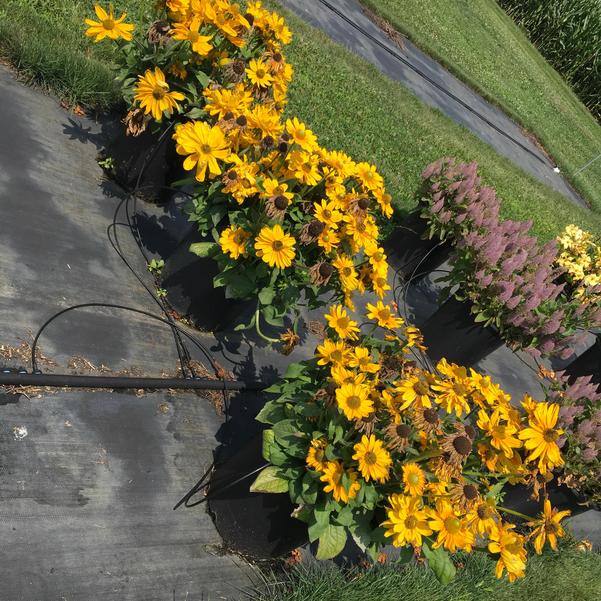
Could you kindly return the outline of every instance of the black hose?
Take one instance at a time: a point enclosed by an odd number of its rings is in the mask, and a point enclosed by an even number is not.
[[[100,376],[61,374],[29,373],[25,372],[11,373],[0,372],[0,386],[24,386],[90,388],[132,389],[184,389],[244,391],[242,390],[260,391],[268,387],[265,383],[258,382],[248,382],[221,380],[213,380],[202,378],[166,378],[115,376]]]

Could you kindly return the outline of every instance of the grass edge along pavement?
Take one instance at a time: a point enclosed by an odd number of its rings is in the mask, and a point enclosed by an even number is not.
[[[476,0],[472,3],[446,3],[439,0],[423,4],[414,0],[357,0],[365,7],[380,17],[490,102],[497,105],[518,123],[537,138],[561,169],[563,175],[584,198],[588,200],[595,211],[601,211],[601,161],[576,175],[576,171],[601,152],[601,126],[578,98],[572,89],[543,57],[521,29],[494,0]],[[448,21],[436,20],[443,15]],[[486,45],[473,42],[482,39]]]
[[[480,601],[548,601],[556,596],[574,601],[597,601],[601,596],[601,555],[596,552],[587,552],[573,542],[566,542],[560,546],[560,550],[557,554],[545,553],[541,556],[532,557],[528,565],[525,578],[510,584],[502,580],[496,580],[486,565],[486,557],[479,553],[469,556],[458,554],[453,557],[458,567],[458,577],[448,585],[441,585],[422,565],[411,563],[402,566],[392,561],[366,569],[354,568],[346,570],[331,565],[313,564],[300,564],[276,573],[264,574],[263,586],[247,595],[255,601],[340,601],[347,598],[356,601]]]
[[[477,160],[484,183],[495,187],[502,201],[503,217],[521,221],[532,219],[534,223],[533,232],[546,242],[562,231],[565,223],[579,223],[599,236],[601,219],[597,214],[574,205],[560,194],[527,174],[476,136],[435,109],[427,106],[401,84],[390,79],[375,67],[297,16],[274,0],[270,0],[265,4],[276,8],[285,18],[294,33],[293,41],[288,47],[288,56],[295,69],[295,76],[290,88],[289,112],[309,124],[326,147],[339,147],[358,159],[374,163],[384,178],[397,208],[411,210],[416,204],[415,195],[420,186],[420,173],[424,167],[442,156],[453,156],[465,162]],[[322,58],[328,56],[327,64]]]
[[[426,106],[398,82],[392,81],[372,66],[283,8],[276,2],[269,0],[267,4],[284,14],[294,33],[293,42],[288,51],[296,73],[290,93],[290,114],[296,114],[312,128],[327,147],[340,148],[361,160],[377,164],[398,209],[413,209],[421,171],[427,164],[445,155],[455,156],[464,161],[478,160],[485,183],[495,187],[502,199],[504,216],[517,220],[533,219],[535,232],[544,240],[551,239],[572,222],[601,235],[601,217],[574,206],[562,196],[525,173],[465,129],[437,111]],[[111,96],[107,63],[111,55],[108,48],[102,48],[83,38],[83,11],[76,10],[82,3],[73,3],[73,7],[38,9],[38,14],[30,20],[33,11],[20,0],[10,2],[12,22],[0,19],[0,51],[7,58],[7,44],[11,44],[12,64],[23,67],[27,78],[75,102],[106,97],[90,92],[90,86],[100,85],[108,100]],[[139,0],[125,0],[114,4],[117,11],[126,10],[132,19],[143,12],[144,3]],[[46,51],[59,53],[51,62]],[[64,41],[80,45],[66,48]],[[62,17],[59,21],[53,10]]]

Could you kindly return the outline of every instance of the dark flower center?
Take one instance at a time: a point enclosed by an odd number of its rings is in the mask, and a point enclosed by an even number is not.
[[[361,406],[361,398],[356,395],[352,395],[348,397],[347,402],[347,406],[352,409],[356,410],[357,409]]]
[[[410,435],[411,431],[411,429],[408,425],[404,424],[399,424],[396,428],[396,433],[399,438],[406,438]]]
[[[559,436],[556,430],[552,429],[548,429],[544,432],[543,436],[544,440],[549,443],[554,442],[558,439]]]
[[[103,28],[107,30],[111,30],[114,29],[115,25],[115,21],[113,19],[109,18],[102,22]]]
[[[234,117],[233,113],[231,111],[227,111],[229,112],[226,112],[223,118],[228,121],[233,119]]]
[[[363,197],[364,198],[360,198],[358,202],[358,206],[363,210],[367,210],[370,206],[370,202],[369,198]]]
[[[429,408],[424,410],[423,415],[426,422],[433,425],[438,423],[438,415],[436,410]]]
[[[319,273],[321,276],[325,278],[330,277],[333,272],[334,269],[331,264],[323,262],[319,267]]]
[[[288,200],[285,196],[281,195],[280,195],[275,198],[274,203],[275,207],[279,210],[283,210],[287,208],[288,204]]]
[[[284,245],[282,241],[280,240],[275,240],[274,242],[273,240],[272,246],[273,250],[278,251],[282,250],[284,247]]]
[[[484,520],[489,519],[492,517],[493,513],[492,508],[486,503],[481,503],[477,508],[477,514],[480,520]]]
[[[478,491],[475,486],[471,485],[472,484],[468,484],[463,487],[463,493],[467,500],[472,500],[478,497]]]
[[[240,115],[236,120],[237,125],[241,126],[242,127],[246,126],[248,122],[247,118],[243,115]]]
[[[416,517],[412,515],[410,515],[405,518],[404,523],[405,527],[410,530],[415,528],[417,525],[418,521]]]
[[[457,436],[453,441],[453,448],[461,455],[465,456],[469,455],[472,449],[472,444],[469,438],[465,436]]]
[[[206,154],[209,154],[211,151],[211,147],[210,145],[205,143],[201,145],[201,151]]]
[[[233,170],[231,170],[227,172],[227,176],[229,180],[234,181],[238,179],[238,174]]]
[[[244,63],[240,61],[235,61],[232,65],[232,69],[236,75],[241,75],[244,73],[245,69]]]
[[[364,456],[364,462],[368,465],[375,465],[377,462],[377,457],[375,453],[371,451],[368,451]]]
[[[323,223],[319,221],[315,220],[316,221],[313,221],[309,224],[308,231],[311,236],[317,236],[322,233],[325,227]]]

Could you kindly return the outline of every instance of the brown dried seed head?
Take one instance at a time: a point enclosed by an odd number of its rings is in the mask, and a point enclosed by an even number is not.
[[[285,196],[281,195],[279,195],[274,199],[274,203],[275,207],[279,210],[285,210],[289,204],[288,200]]]
[[[477,433],[474,427],[470,424],[466,424],[465,427],[465,431],[471,440],[475,439]]]
[[[363,210],[367,210],[370,206],[370,202],[369,198],[365,197],[361,197],[363,198],[360,198],[357,204],[358,204],[359,208]]]
[[[456,451],[461,455],[466,456],[470,454],[472,449],[472,445],[471,441],[468,437],[464,436],[457,436],[453,441],[453,446]]]
[[[247,118],[243,115],[241,115],[237,117],[236,122],[240,127],[242,127],[246,126],[248,122]]]
[[[478,497],[478,491],[476,487],[470,484],[468,484],[463,487],[463,493],[465,497],[469,500],[472,500]]]
[[[333,266],[327,262],[323,262],[319,267],[319,273],[323,278],[327,278],[331,276],[334,270]]]
[[[323,231],[325,227],[323,223],[317,220],[315,220],[310,223],[308,228],[308,232],[311,236],[315,237],[321,234]]]
[[[399,424],[396,429],[396,433],[399,438],[408,438],[411,433],[411,429],[408,425],[404,424]]]
[[[435,424],[438,423],[439,417],[438,419],[438,414],[436,410],[429,408],[424,410],[423,414],[424,418],[427,422],[431,424]]]

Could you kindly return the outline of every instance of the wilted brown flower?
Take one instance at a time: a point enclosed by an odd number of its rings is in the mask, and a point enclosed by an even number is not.
[[[148,41],[153,44],[164,45],[171,40],[169,33],[171,29],[170,23],[165,20],[158,20],[151,24],[148,30],[147,37]]]
[[[322,222],[317,220],[313,220],[302,228],[299,238],[300,241],[305,244],[309,244],[317,240],[317,238],[324,230],[325,226]]]
[[[391,450],[401,450],[408,446],[411,433],[411,427],[406,424],[396,424],[391,422],[385,429],[384,431],[387,438],[387,447]]]
[[[312,266],[309,270],[309,277],[312,284],[319,286],[326,285],[329,281],[331,277],[334,272],[333,266],[329,263],[325,261],[322,261]]]
[[[122,121],[126,126],[126,134],[136,137],[143,133],[146,130],[147,126],[151,119],[151,114],[145,115],[144,113],[144,109],[140,108],[136,108],[128,112]]]
[[[292,329],[288,329],[280,335],[280,339],[283,344],[281,353],[285,355],[289,355],[300,342],[300,338]]]

